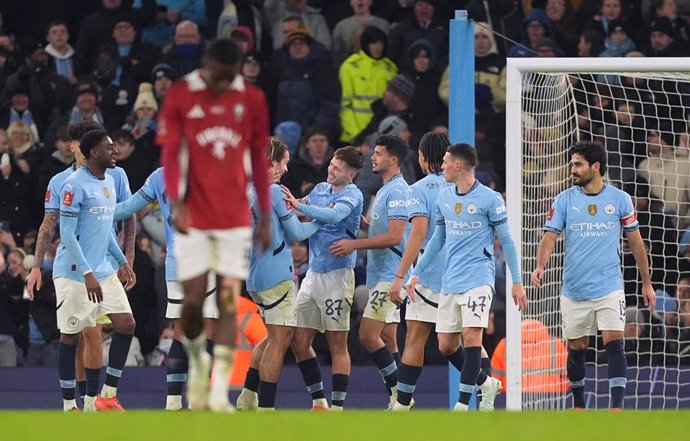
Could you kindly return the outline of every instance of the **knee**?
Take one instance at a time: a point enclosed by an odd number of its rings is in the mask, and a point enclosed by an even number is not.
[[[455,353],[459,349],[459,345],[454,344],[451,342],[443,341],[439,341],[439,350],[443,356],[447,357]]]
[[[567,344],[569,352],[572,351],[582,351],[587,349],[588,345],[588,339],[579,339],[577,340],[572,340],[568,341],[568,344]]]
[[[61,334],[60,337],[60,342],[66,344],[73,345],[77,345],[79,341],[79,334]]]
[[[132,315],[128,315],[113,323],[114,330],[119,333],[129,335],[133,335],[136,325],[135,319]]]
[[[290,345],[292,339],[293,333],[292,328],[288,327],[280,327],[272,332],[274,333],[269,334],[269,338],[273,344],[279,345],[282,349],[283,348],[287,349]]]
[[[379,346],[381,339],[378,335],[374,335],[370,333],[360,331],[359,335],[359,339],[361,343],[368,352],[372,352],[374,350],[378,349],[377,346]]]

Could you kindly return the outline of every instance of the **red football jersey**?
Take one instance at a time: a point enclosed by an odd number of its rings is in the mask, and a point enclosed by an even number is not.
[[[265,212],[269,211],[268,174],[265,148],[269,134],[268,111],[264,94],[255,86],[246,82],[239,74],[232,84],[230,90],[220,95],[214,95],[208,88],[199,71],[195,70],[174,85],[167,94],[159,118],[159,127],[157,133],[157,143],[162,146],[162,158],[166,188],[169,197],[184,199],[190,211],[193,227],[199,229],[225,229],[250,225],[249,206],[246,195],[247,179],[244,164],[245,149],[250,149],[253,179],[260,208]]]

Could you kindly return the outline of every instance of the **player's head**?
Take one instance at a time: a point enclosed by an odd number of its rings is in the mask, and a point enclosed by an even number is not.
[[[384,173],[392,169],[399,169],[406,157],[408,148],[404,141],[399,136],[391,135],[382,135],[377,138],[374,151],[372,158],[372,169],[374,173]]]
[[[425,174],[442,172],[443,158],[450,143],[447,135],[441,133],[429,132],[422,136],[419,146],[419,156],[418,160],[421,168]]]
[[[442,168],[444,173],[444,178],[449,182],[454,182],[456,178],[462,175],[471,174],[477,163],[477,153],[473,146],[465,143],[459,143],[448,146],[444,155]]]
[[[569,150],[569,155],[571,159],[571,173],[573,177],[573,181],[575,185],[583,187],[594,179],[601,179],[606,172],[607,162],[606,152],[602,144],[596,142],[586,141],[582,141],[573,145]]]
[[[359,148],[352,146],[346,146],[335,151],[334,155],[329,164],[328,171],[327,182],[337,187],[347,185],[352,182],[363,165],[363,156]]]
[[[269,164],[269,177],[272,183],[278,183],[282,177],[288,170],[287,166],[289,159],[289,150],[286,144],[275,137],[269,137],[266,149],[266,153]]]
[[[222,93],[230,89],[232,83],[238,74],[240,70],[243,59],[243,55],[239,46],[232,40],[225,38],[219,38],[211,42],[208,46],[204,55],[202,62],[204,70],[204,79],[211,91],[217,94]]]
[[[87,161],[91,161],[97,166],[105,168],[111,168],[115,167],[115,158],[117,150],[112,140],[103,129],[88,131],[81,139],[79,148],[84,157]]]
[[[72,150],[80,161],[84,159],[80,149],[80,143],[81,139],[87,132],[95,130],[103,130],[103,126],[92,120],[87,120],[67,125],[67,132],[71,142],[71,148]]]

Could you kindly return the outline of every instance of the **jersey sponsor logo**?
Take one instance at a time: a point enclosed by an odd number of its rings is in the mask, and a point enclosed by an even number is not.
[[[633,224],[637,222],[637,217],[636,212],[633,211],[626,216],[621,219],[621,224],[624,226],[628,226]]]
[[[107,187],[103,187],[103,194],[107,200],[110,196],[110,193],[108,188]]]
[[[225,149],[229,146],[233,148],[237,148],[243,136],[230,128],[222,126],[215,126],[206,129],[198,133],[195,138],[196,141],[202,148],[212,144],[212,155],[218,159],[225,159]]]
[[[595,216],[597,213],[597,205],[595,204],[589,204],[588,207],[588,212],[591,216]]]
[[[470,203],[467,207],[467,212],[470,214],[475,214],[477,210],[477,208],[476,204],[472,203]]]
[[[355,205],[357,204],[357,200],[353,197],[349,196],[344,196],[339,199],[342,200],[354,206]]]
[[[570,230],[577,233],[579,237],[583,238],[590,237],[603,237],[607,235],[609,230],[613,230],[617,228],[615,222],[584,222],[580,223],[574,223],[569,226]]]
[[[409,205],[407,200],[392,200],[394,201],[390,201],[388,205],[388,208],[395,208],[402,207],[404,208],[408,206]]]
[[[482,223],[479,221],[468,222],[462,221],[446,220],[445,223],[447,230],[447,234],[450,236],[468,236],[472,234],[472,230],[478,229],[482,227]]]
[[[66,191],[63,195],[63,205],[68,206],[72,206],[73,201],[74,197],[74,194],[75,193]]]
[[[205,117],[205,113],[199,104],[196,104],[187,112],[186,117],[190,119],[201,119]]]
[[[241,121],[243,118],[245,113],[245,109],[244,105],[240,104],[238,104],[234,106],[233,111],[234,116],[237,121]]]
[[[607,204],[605,207],[605,212],[608,214],[612,214],[615,212],[615,208],[613,204]]]
[[[553,219],[554,211],[555,211],[553,207],[551,207],[548,212],[546,216],[546,220],[549,221],[551,221]]]
[[[459,202],[455,204],[454,210],[455,214],[461,214],[463,205],[461,205],[463,204]]]
[[[43,202],[48,203],[50,200],[50,189],[47,189],[45,195],[45,201]]]
[[[506,212],[507,210],[505,205],[500,205],[502,206],[497,207],[495,211],[496,211],[497,214],[501,214]]]

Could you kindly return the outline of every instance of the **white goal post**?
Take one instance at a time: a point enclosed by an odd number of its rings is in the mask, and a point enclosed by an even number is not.
[[[673,121],[673,127],[690,126],[690,109],[677,108],[676,101],[687,104],[687,96],[683,96],[686,84],[690,84],[690,58],[641,58],[507,58],[506,143],[506,196],[510,229],[521,256],[523,276],[530,304],[527,314],[521,316],[512,302],[509,288],[512,284],[509,273],[506,287],[506,343],[507,391],[506,404],[507,410],[550,409],[565,409],[569,392],[528,394],[523,384],[523,357],[522,320],[535,319],[544,323],[557,343],[562,343],[558,305],[560,280],[558,253],[562,256],[562,245],[560,239],[550,265],[556,267],[544,280],[550,285],[539,290],[531,286],[529,279],[536,257],[536,247],[548,208],[541,210],[558,192],[571,185],[567,165],[567,149],[573,142],[599,135],[586,134],[587,117],[599,113],[592,103],[625,101],[607,96],[612,89],[624,89],[622,77],[641,80],[629,86],[641,99],[630,106],[657,113],[649,117],[658,123],[672,119],[680,112],[685,115],[685,121]],[[649,368],[649,375],[639,370],[629,375],[626,396],[634,395],[634,401],[626,400],[626,407],[644,409],[690,407],[690,385],[680,378],[690,377],[690,366],[663,361],[664,367],[672,370],[675,376]],[[660,83],[668,103],[646,102],[644,91],[637,91],[640,81]],[[596,384],[590,407],[600,407],[608,388],[607,382],[605,387]],[[611,137],[618,133],[614,114],[602,116],[603,127]],[[572,84],[581,84],[591,79],[600,98],[578,90]],[[616,184],[626,185],[626,172],[636,173],[635,165],[631,169],[621,165]],[[665,129],[650,125],[646,121],[640,128],[642,134]],[[596,366],[606,366],[601,360],[590,361],[588,372],[600,372]],[[542,179],[535,182],[531,171],[541,173]],[[642,159],[639,155],[632,163],[639,165]],[[601,374],[594,378],[587,377],[587,381],[596,382]],[[538,132],[537,139],[524,139]],[[674,190],[690,192],[690,189],[676,188]],[[616,149],[613,142],[606,149]],[[639,144],[646,146],[646,139]],[[672,203],[664,203],[667,209]],[[652,383],[641,386],[642,382]]]

